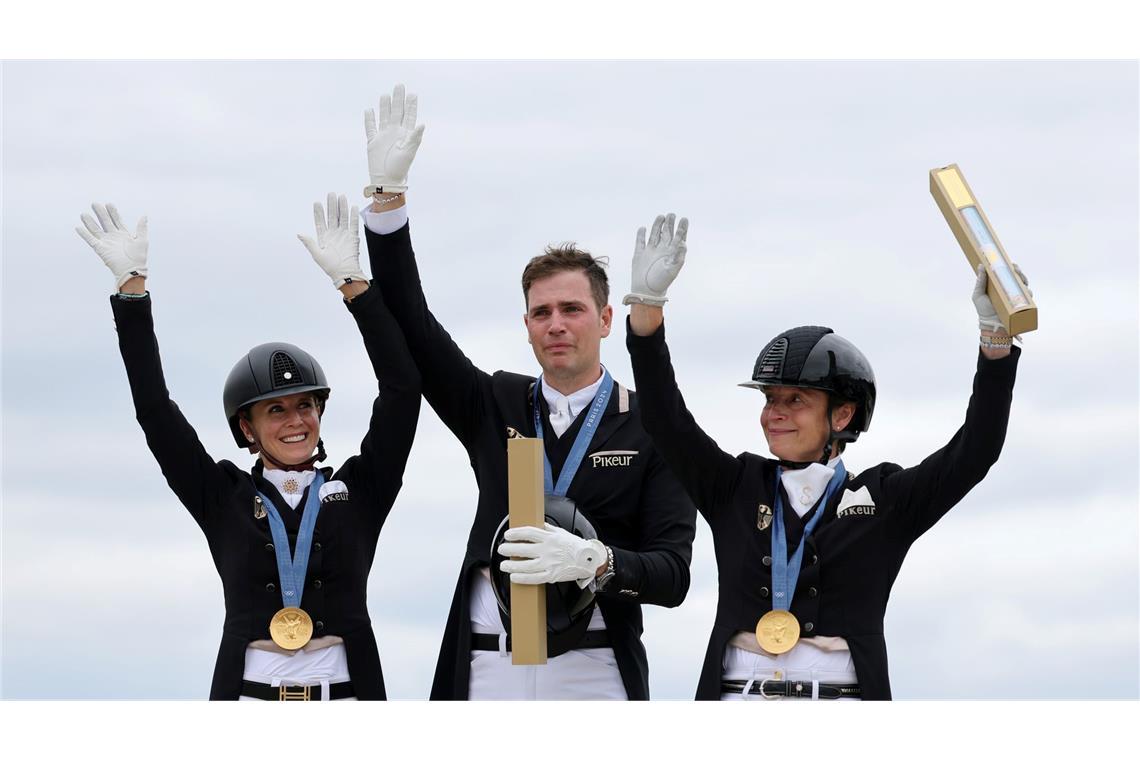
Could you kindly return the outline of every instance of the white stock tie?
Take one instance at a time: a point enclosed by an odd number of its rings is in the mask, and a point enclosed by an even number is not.
[[[550,424],[557,436],[561,436],[572,423],[568,401],[565,397],[557,399],[549,416]]]

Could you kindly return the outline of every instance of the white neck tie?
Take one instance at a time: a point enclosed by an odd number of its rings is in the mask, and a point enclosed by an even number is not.
[[[556,435],[560,437],[572,423],[568,401],[565,397],[557,399],[549,416],[549,421]]]

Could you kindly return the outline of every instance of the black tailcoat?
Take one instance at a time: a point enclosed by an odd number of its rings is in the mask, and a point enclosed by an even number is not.
[[[801,519],[792,508],[785,492],[782,499],[789,558],[801,539],[804,526],[821,507],[825,513],[805,543],[802,567],[790,609],[801,625],[800,636],[839,636],[847,640],[864,699],[890,699],[890,691],[883,621],[890,590],[910,545],[983,479],[1003,447],[1020,348],[1014,347],[1009,357],[990,361],[980,354],[965,422],[946,445],[910,469],[885,462],[854,476],[824,505],[817,505]],[[774,506],[777,461],[747,453],[731,457],[702,431],[686,407],[676,383],[663,328],[645,338],[628,331],[627,344],[641,397],[645,427],[712,529],[719,579],[717,612],[695,698],[719,700],[723,656],[726,643],[737,632],[754,630],[758,619],[772,607],[771,538],[770,521],[760,530],[759,505]],[[865,497],[855,498],[853,508],[836,513],[842,499],[864,489]]]
[[[473,365],[427,309],[411,245],[408,224],[392,234],[377,235],[365,229],[372,271],[404,333],[422,375],[424,397],[466,449],[479,487],[478,504],[448,619],[431,693],[431,699],[467,699],[470,668],[470,582],[473,574],[489,564],[492,537],[508,508],[506,441],[515,434],[534,438],[533,389],[535,378],[501,371],[489,375]],[[695,510],[642,428],[637,396],[616,385],[586,457],[566,494],[594,524],[600,540],[614,550],[616,577],[597,598],[610,636],[624,686],[630,699],[648,699],[648,662],[642,640],[641,603],[675,606],[682,602],[688,590],[691,547],[695,532]],[[544,438],[555,480],[585,413],[559,439],[547,427]],[[636,452],[612,457],[591,456],[599,452]],[[540,393],[541,419],[548,425],[545,402]]]
[[[269,637],[269,619],[283,606],[269,519],[255,516],[256,490],[272,498],[285,524],[292,553],[305,503],[292,510],[255,465],[251,475],[227,460],[213,461],[167,391],[152,321],[150,297],[132,300],[110,297],[138,421],[170,487],[203,531],[223,586],[226,614],[209,698],[238,699],[248,643]],[[367,581],[380,531],[398,493],[417,422],[420,402],[419,376],[397,325],[389,314],[378,289],[371,288],[347,305],[360,329],[380,387],[359,455],[350,457],[337,472],[322,468],[326,481],[339,480],[346,484],[348,497],[326,497],[318,514],[301,606],[314,619],[314,636],[337,635],[344,639],[349,672],[358,699],[385,699],[379,653],[366,606]]]

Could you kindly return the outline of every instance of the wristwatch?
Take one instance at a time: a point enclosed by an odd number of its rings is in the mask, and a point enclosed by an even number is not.
[[[601,591],[605,590],[606,586],[611,582],[615,575],[614,567],[615,563],[613,550],[607,544],[606,548],[607,554],[607,562],[606,567],[602,575],[598,577],[595,583],[595,587],[597,591]]]

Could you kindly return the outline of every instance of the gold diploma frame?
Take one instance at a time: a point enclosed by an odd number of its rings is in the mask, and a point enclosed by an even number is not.
[[[930,170],[930,191],[973,269],[980,263],[985,265],[988,276],[987,292],[1000,319],[1011,336],[1035,330],[1038,324],[1037,309],[1030,293],[1017,276],[993,229],[957,165],[951,165]]]
[[[526,526],[541,527],[545,524],[543,462],[543,441],[536,438],[512,438],[507,440],[508,467],[509,527],[514,528]],[[510,611],[512,654],[512,664],[520,665],[546,664],[547,658],[546,584],[528,585],[510,583]],[[491,561],[499,561],[499,557],[493,557]]]

